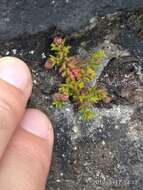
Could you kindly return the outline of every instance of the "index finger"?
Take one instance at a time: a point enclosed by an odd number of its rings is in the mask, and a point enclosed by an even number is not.
[[[6,147],[21,119],[24,113],[27,102],[31,93],[32,85],[32,80],[30,72],[28,68],[24,62],[16,58],[10,57],[5,57],[0,59],[0,141],[0,160],[6,148]]]

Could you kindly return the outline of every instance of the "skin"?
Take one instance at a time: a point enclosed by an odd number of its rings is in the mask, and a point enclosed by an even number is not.
[[[26,109],[26,105],[29,98],[31,94],[32,88],[32,81],[31,74],[28,68],[24,62],[16,58],[12,57],[5,57],[0,59],[0,189],[5,190],[44,190],[50,166],[52,153],[53,143],[54,138],[52,125],[49,120],[45,114],[38,110],[32,109]]]

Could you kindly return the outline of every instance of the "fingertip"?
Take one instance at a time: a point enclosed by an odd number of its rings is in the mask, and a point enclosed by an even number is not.
[[[0,58],[0,79],[1,79],[21,90],[27,99],[28,99],[31,93],[32,89],[32,80],[31,73],[27,65],[21,60],[17,58],[13,57],[2,57],[4,58]]]
[[[45,189],[45,186],[51,163],[54,136],[53,133],[53,129],[51,123],[45,114],[38,110],[32,109],[28,109],[25,113],[21,124],[19,125],[23,128],[18,128],[10,142],[4,155],[1,164],[0,181],[0,185],[1,189],[9,189],[9,188],[25,190],[26,189]]]
[[[32,133],[32,134],[44,139],[48,139],[52,144],[53,142],[54,134],[52,125],[50,121],[46,115],[42,112],[36,109],[28,109],[25,114],[21,122],[21,127],[28,132]]]

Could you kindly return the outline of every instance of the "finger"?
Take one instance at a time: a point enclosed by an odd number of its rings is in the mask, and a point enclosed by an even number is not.
[[[44,190],[45,188],[46,180],[48,173],[50,165],[52,152],[53,142],[53,130],[50,122],[45,115],[41,112],[37,110],[30,109],[26,112],[21,124],[22,128],[18,128],[2,160],[0,167],[0,189],[5,190]]]
[[[31,75],[28,68],[24,62],[16,58],[10,57],[0,58],[0,160],[8,143],[15,129],[23,115],[27,101],[31,93],[32,86],[32,82]]]

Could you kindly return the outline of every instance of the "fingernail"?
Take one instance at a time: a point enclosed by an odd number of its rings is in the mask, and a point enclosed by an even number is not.
[[[28,132],[37,136],[41,138],[48,139],[49,133],[52,127],[50,122],[46,115],[40,111],[38,110],[32,109],[28,109],[25,114],[23,119],[21,123],[21,127]]]
[[[0,79],[1,79],[21,90],[22,90],[24,94],[25,94],[28,98],[31,93],[32,83],[31,75],[29,70],[25,63],[21,60],[17,58],[11,57],[2,57],[4,58],[0,58]]]

